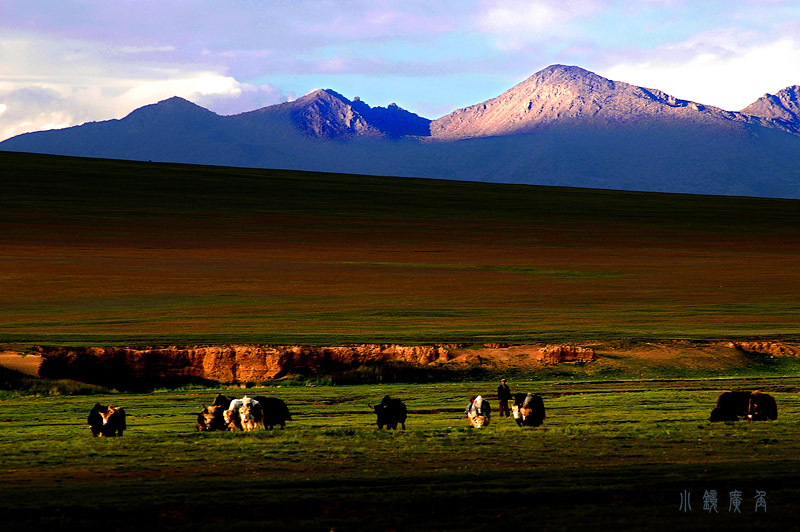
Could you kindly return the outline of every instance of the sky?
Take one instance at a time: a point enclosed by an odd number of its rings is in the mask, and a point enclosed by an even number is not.
[[[22,133],[123,117],[136,108],[178,95],[222,115],[234,114],[290,100],[319,88],[330,88],[351,99],[357,96],[371,106],[397,105],[434,120],[456,109],[489,100],[551,64],[576,65],[614,80],[662,90],[676,97],[737,111],[764,95],[800,83],[800,0],[633,0],[143,0],[0,0],[0,140]]]

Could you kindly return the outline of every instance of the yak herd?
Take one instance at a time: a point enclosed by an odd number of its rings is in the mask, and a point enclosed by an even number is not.
[[[526,393],[518,393],[513,395],[514,403],[511,408],[511,412],[516,423],[521,427],[525,426],[536,427],[541,425],[546,417],[545,409],[542,397],[537,394]],[[481,428],[489,425],[491,418],[491,407],[488,401],[483,397],[479,395],[471,398],[467,407],[465,413],[471,425],[476,428]]]
[[[753,421],[776,420],[778,416],[777,403],[771,395],[757,391],[727,391],[719,395],[715,408],[710,413],[710,422],[731,421],[737,421],[741,418]]]
[[[271,429],[277,425],[284,429],[286,421],[292,420],[287,406],[284,401],[277,398],[259,396],[238,398],[230,398],[218,393],[213,404],[205,407],[197,416],[197,431],[213,431],[217,430],[230,431],[250,431],[263,428]]]
[[[261,396],[233,398],[218,394],[211,406],[205,406],[197,416],[196,431],[249,431],[266,428],[270,430],[277,425],[284,429],[286,421],[292,421],[287,405],[281,399]],[[720,394],[710,416],[710,422],[748,420],[755,421],[776,420],[778,416],[776,400],[770,395],[759,391],[727,391]],[[127,427],[125,409],[112,405],[103,406],[97,403],[91,410],[87,419],[93,436],[108,437],[121,436]],[[541,396],[529,393],[518,393],[513,395],[514,403],[511,409],[515,422],[521,427],[536,427],[541,425],[546,417],[544,404]],[[397,430],[398,425],[404,430],[407,417],[407,406],[400,400],[386,395],[379,404],[372,407],[377,418],[376,423],[379,429]],[[491,409],[489,401],[479,395],[471,397],[465,413],[471,426],[481,428],[490,425]]]

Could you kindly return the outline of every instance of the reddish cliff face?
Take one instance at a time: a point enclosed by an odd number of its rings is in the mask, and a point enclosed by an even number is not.
[[[136,383],[166,381],[204,380],[229,383],[266,381],[290,375],[309,375],[343,368],[388,361],[422,365],[448,361],[449,349],[457,346],[434,345],[422,346],[407,346],[370,344],[365,345],[330,347],[248,345],[120,348],[79,347],[42,347],[38,350],[44,359],[39,372],[41,376],[53,378],[67,378],[105,385],[127,388]]]
[[[42,377],[72,379],[101,385],[127,389],[161,383],[165,384],[192,381],[213,381],[223,383],[261,382],[293,375],[314,375],[346,370],[369,364],[396,363],[420,367],[436,365],[502,365],[507,358],[506,354],[526,352],[525,364],[551,364],[565,362],[587,362],[595,359],[594,350],[586,348],[560,345],[552,346],[468,346],[457,344],[407,346],[392,344],[361,344],[359,345],[329,347],[250,345],[143,347],[136,348],[108,347],[39,347],[38,354],[44,359],[38,372]]]

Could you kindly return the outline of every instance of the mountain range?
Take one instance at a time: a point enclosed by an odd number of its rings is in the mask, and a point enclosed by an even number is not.
[[[551,65],[493,99],[454,111],[433,121],[393,105],[373,108],[358,98],[351,100],[329,89],[315,91],[295,100],[231,116],[221,116],[177,96],[136,110],[124,118],[20,135],[0,143],[0,150],[121,159],[304,170],[661,192],[800,198],[800,86],[789,87],[774,95],[768,94],[737,112],[676,98],[661,91],[613,81],[576,66]]]

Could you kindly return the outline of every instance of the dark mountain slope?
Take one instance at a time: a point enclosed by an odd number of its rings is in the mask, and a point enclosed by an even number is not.
[[[290,123],[298,130],[312,137],[343,140],[355,138],[378,138],[383,137],[398,138],[411,135],[428,135],[430,120],[420,117],[393,104],[387,108],[379,107],[371,107],[359,99],[352,101],[329,89],[320,89],[293,101],[271,106],[231,117],[231,121],[242,127],[258,128],[268,124],[280,124],[284,126]]]
[[[53,130],[24,134],[0,143],[1,149],[52,154],[142,160],[174,160],[178,162],[194,161],[213,164],[218,156],[207,152],[208,146],[223,142],[235,142],[234,138],[227,136],[223,123],[225,118],[181,98],[176,97],[137,109],[122,119],[89,123],[60,130]]]
[[[790,133],[797,116],[797,91],[787,90],[747,108],[755,114],[737,113],[674,98],[662,92],[613,81],[579,68],[556,65],[538,73],[493,100],[455,112],[432,122],[394,106],[373,108],[358,99],[351,101],[331,90],[318,90],[294,101],[232,116],[220,116],[177,97],[138,109],[122,119],[18,136],[0,143],[1,150],[135,160],[401,176],[662,192],[800,198],[800,136]]]

